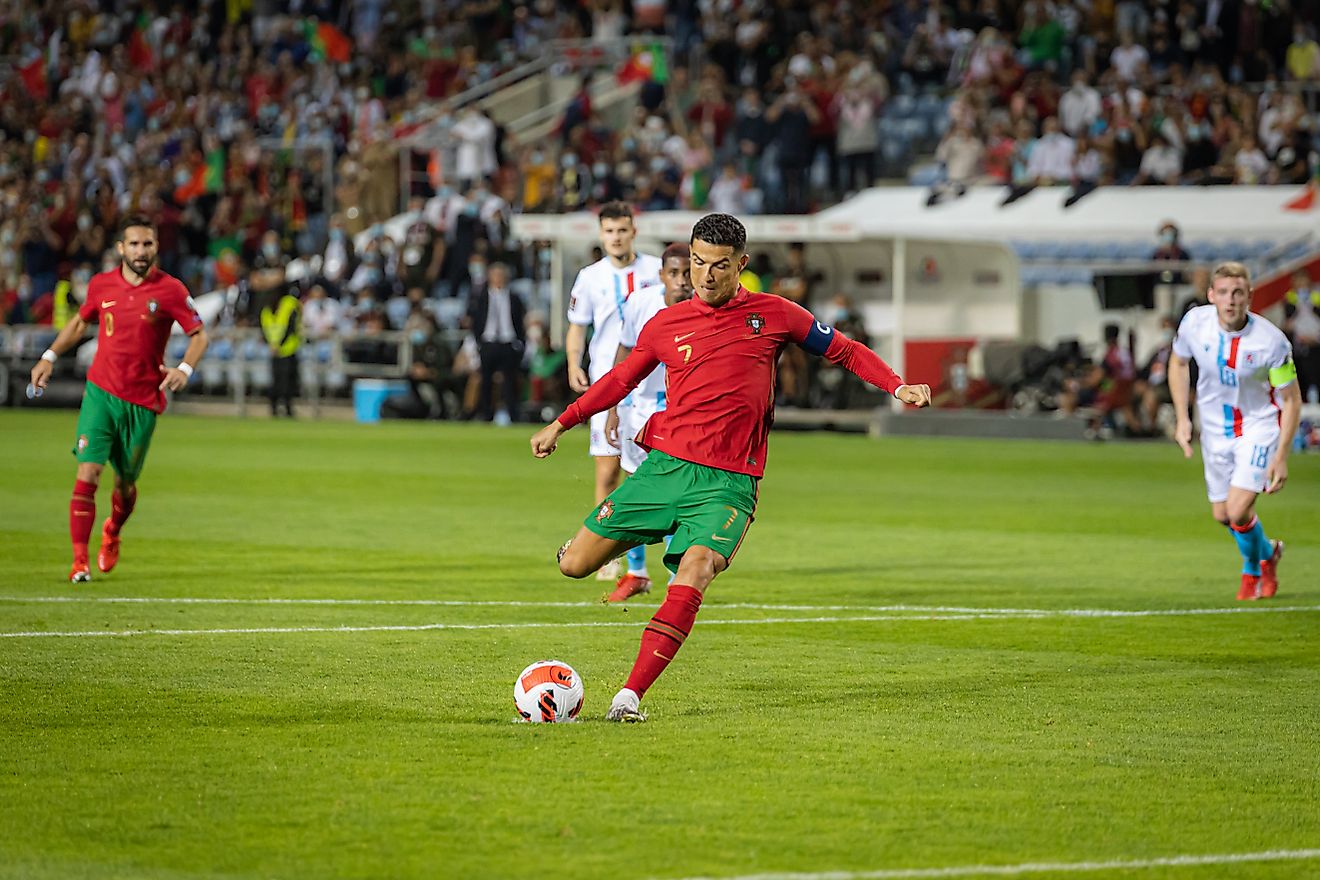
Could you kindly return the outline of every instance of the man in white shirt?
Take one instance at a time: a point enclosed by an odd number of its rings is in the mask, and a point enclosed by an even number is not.
[[[1178,330],[1168,364],[1169,389],[1177,417],[1175,438],[1187,459],[1192,456],[1192,427],[1189,414],[1189,362],[1195,358],[1199,369],[1196,398],[1200,418],[1202,453],[1207,493],[1215,520],[1230,528],[1244,561],[1238,601],[1273,597],[1278,589],[1277,566],[1283,552],[1283,541],[1268,540],[1254,509],[1258,494],[1282,491],[1288,476],[1287,458],[1300,420],[1301,398],[1290,344],[1280,330],[1260,316],[1249,313],[1252,296],[1248,269],[1240,263],[1230,262],[1215,267],[1207,295],[1210,304],[1188,310]]]
[[[525,305],[509,288],[510,272],[505,264],[497,262],[489,266],[486,283],[474,288],[469,299],[468,316],[470,331],[477,342],[480,356],[481,379],[477,410],[483,420],[495,420],[503,426],[519,419],[519,397],[518,389],[525,336]],[[493,394],[494,380],[496,373],[500,374],[504,401],[503,416],[498,418],[493,409]]]
[[[1052,185],[1071,181],[1075,151],[1075,143],[1072,138],[1062,132],[1057,117],[1050,116],[1045,120],[1042,134],[1032,150],[1027,166],[1027,175],[1035,185]]]
[[[1132,180],[1132,185],[1176,185],[1181,175],[1183,166],[1181,153],[1171,145],[1163,134],[1157,132],[1152,135],[1151,142],[1142,157],[1137,176]]]
[[[1063,130],[1070,136],[1074,138],[1089,132],[1089,128],[1101,115],[1103,108],[1099,91],[1090,85],[1088,76],[1085,70],[1080,68],[1073,72],[1072,86],[1060,99],[1058,113]]]
[[[620,338],[625,303],[637,289],[659,282],[661,263],[658,257],[637,253],[634,249],[636,230],[631,206],[623,202],[609,202],[599,211],[600,239],[605,257],[579,271],[570,295],[569,320],[565,348],[568,361],[569,383],[573,391],[581,393],[613,368]],[[591,418],[589,451],[595,461],[595,492],[597,505],[604,500],[620,483],[619,450],[610,443],[606,435],[606,412]],[[615,580],[619,575],[617,561],[603,568],[598,574],[599,580]],[[589,372],[582,366],[588,327],[593,328],[590,350]]]
[[[688,244],[680,242],[668,246],[662,255],[661,283],[643,288],[630,297],[624,308],[623,326],[615,362],[620,363],[633,351],[642,328],[661,310],[690,298],[693,292],[690,276],[690,254]],[[631,476],[647,457],[647,451],[634,441],[650,418],[666,407],[666,373],[664,365],[659,365],[618,405],[607,414],[606,435],[621,451],[620,462],[623,471]],[[628,552],[628,569],[606,601],[619,602],[650,590],[651,582],[646,568],[644,550],[640,547]]]
[[[1113,50],[1110,57],[1110,62],[1122,83],[1131,83],[1136,81],[1149,60],[1149,54],[1144,47],[1135,43],[1132,33],[1124,31],[1120,37],[1120,45]]]

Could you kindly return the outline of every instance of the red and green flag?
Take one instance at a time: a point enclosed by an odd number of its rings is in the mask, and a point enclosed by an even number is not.
[[[620,84],[651,81],[664,85],[668,80],[667,61],[663,47],[658,41],[653,43],[634,46],[631,56],[618,72],[617,79]]]
[[[338,63],[348,62],[351,58],[353,46],[351,39],[334,25],[326,22],[319,22],[314,19],[308,19],[304,25],[304,34],[311,48],[312,55],[316,60],[326,59]]]

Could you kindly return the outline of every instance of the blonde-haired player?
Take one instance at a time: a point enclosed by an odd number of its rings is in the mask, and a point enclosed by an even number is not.
[[[1291,347],[1285,335],[1267,320],[1249,312],[1252,296],[1249,272],[1242,263],[1226,262],[1213,269],[1207,304],[1190,310],[1184,317],[1175,338],[1168,371],[1169,388],[1177,416],[1175,438],[1188,459],[1192,456],[1192,427],[1188,410],[1189,362],[1195,358],[1199,368],[1196,402],[1200,417],[1202,454],[1207,493],[1215,520],[1230,527],[1244,561],[1238,600],[1273,597],[1278,589],[1277,566],[1283,552],[1283,541],[1269,540],[1254,509],[1258,494],[1280,492],[1288,477],[1287,459],[1300,417],[1301,399]]]

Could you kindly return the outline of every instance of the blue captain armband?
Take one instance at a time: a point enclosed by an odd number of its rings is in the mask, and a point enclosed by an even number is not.
[[[823,356],[834,338],[835,332],[834,328],[828,326],[818,321],[814,321],[805,339],[798,344],[809,353],[819,356]]]

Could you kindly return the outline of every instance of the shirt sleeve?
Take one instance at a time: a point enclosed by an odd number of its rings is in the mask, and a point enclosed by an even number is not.
[[[578,274],[571,290],[567,317],[570,322],[577,325],[588,326],[594,324],[594,316],[587,279],[588,273],[584,268]]]
[[[1173,341],[1172,350],[1174,354],[1186,360],[1191,360],[1194,356],[1192,337],[1194,332],[1193,323],[1193,311],[1189,311],[1181,320]]]
[[[99,285],[94,277],[89,283],[85,300],[79,308],[78,313],[83,322],[92,322],[99,312],[99,305],[101,301],[101,295],[99,291]]]
[[[864,345],[848,338],[834,328],[816,320],[806,309],[797,304],[784,301],[784,308],[788,319],[790,338],[809,353],[821,356],[851,372],[863,380],[892,394],[904,383],[886,362]]]
[[[191,335],[203,328],[204,324],[196,309],[195,303],[184,285],[179,281],[175,294],[170,297],[167,308],[167,314],[179,324],[185,334]]]

